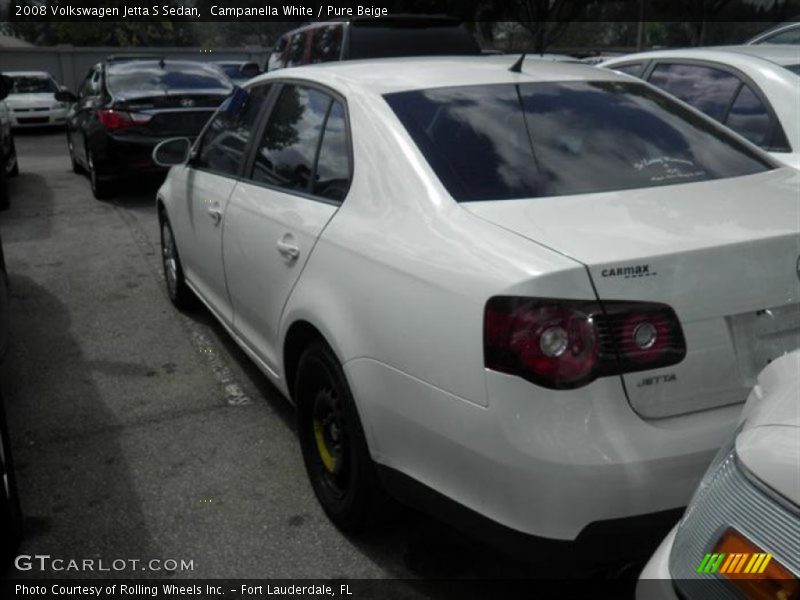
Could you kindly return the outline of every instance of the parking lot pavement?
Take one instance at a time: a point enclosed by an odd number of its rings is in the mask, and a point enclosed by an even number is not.
[[[343,536],[324,517],[307,482],[294,429],[292,410],[205,311],[183,315],[174,310],[163,291],[154,195],[157,184],[143,185],[108,203],[93,199],[86,178],[71,172],[63,134],[50,132],[16,136],[21,175],[11,182],[12,209],[0,214],[0,227],[11,279],[12,350],[1,370],[27,530],[21,553],[80,559],[172,559],[193,561],[194,571],[171,573],[172,577],[311,578],[526,577],[538,574],[535,566],[505,556],[429,518],[410,512],[384,531],[353,539]],[[408,595],[436,595],[437,588],[409,586]],[[124,572],[110,575],[161,575]]]

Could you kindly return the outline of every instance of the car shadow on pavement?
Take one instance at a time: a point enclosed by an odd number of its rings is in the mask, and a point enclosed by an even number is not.
[[[93,366],[85,358],[78,343],[71,333],[72,325],[69,310],[56,296],[30,278],[12,273],[10,277],[11,297],[11,341],[9,354],[0,372],[7,410],[24,518],[25,534],[19,554],[48,554],[53,558],[74,559],[94,559],[93,571],[17,571],[11,568],[4,576],[20,578],[142,576],[138,569],[102,572],[97,561],[102,558],[107,568],[116,558],[148,558],[156,556],[154,544],[148,532],[132,475],[127,465],[121,425],[104,405],[93,381]]]
[[[0,230],[3,234],[3,242],[44,240],[50,238],[52,232],[50,215],[54,209],[54,203],[53,192],[45,176],[35,173],[21,171],[19,175],[9,180],[10,207],[0,213]],[[2,226],[3,221],[27,218],[36,217],[36,219],[31,219],[30,226],[25,228],[24,232]],[[16,235],[25,235],[18,239]]]

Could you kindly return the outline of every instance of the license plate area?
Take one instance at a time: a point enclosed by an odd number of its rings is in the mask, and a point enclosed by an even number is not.
[[[742,383],[749,387],[755,385],[758,373],[773,360],[800,347],[800,304],[793,304],[780,307],[764,309],[732,316],[726,318],[733,342]]]

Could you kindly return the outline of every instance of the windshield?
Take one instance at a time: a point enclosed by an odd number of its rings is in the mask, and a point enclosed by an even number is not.
[[[54,81],[49,77],[43,76],[27,76],[13,75],[9,76],[13,83],[10,94],[48,93],[54,93],[58,91],[58,87]]]
[[[747,145],[724,132],[719,126],[645,85],[633,82],[570,82],[468,86],[394,93],[385,97],[451,195],[458,201],[468,201],[555,196],[648,187],[745,175],[768,170],[772,166]]]
[[[161,63],[154,61],[133,61],[125,63],[110,65],[107,72],[108,86],[111,91],[116,92],[130,91],[145,92],[155,91],[198,90],[217,89],[229,91],[233,87],[230,81],[216,66],[202,63]]]

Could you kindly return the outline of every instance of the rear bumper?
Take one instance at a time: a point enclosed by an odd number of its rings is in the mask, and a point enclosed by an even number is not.
[[[345,364],[374,459],[502,526],[526,535],[565,541],[578,540],[593,524],[666,511],[685,506],[714,454],[734,429],[741,407],[729,407],[650,423],[637,416],[626,401],[619,378],[603,378],[580,390],[553,392],[537,388],[518,378],[487,371],[488,407],[478,406],[375,361],[359,358]]]

